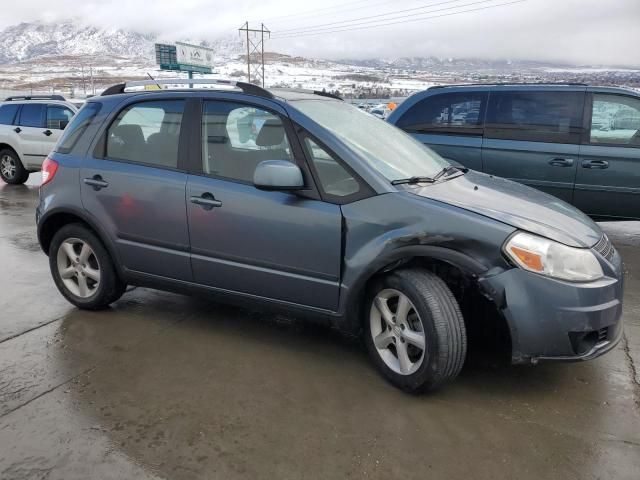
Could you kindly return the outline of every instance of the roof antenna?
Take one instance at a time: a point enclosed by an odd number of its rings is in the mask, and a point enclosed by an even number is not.
[[[156,80],[155,79],[148,71],[147,73],[148,77],[152,80]],[[156,84],[158,88],[158,89],[162,90],[162,87],[158,84]]]

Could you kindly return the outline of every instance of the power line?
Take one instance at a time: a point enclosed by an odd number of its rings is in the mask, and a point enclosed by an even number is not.
[[[368,0],[357,0],[359,1],[350,2],[337,5],[330,6],[317,9],[308,10],[297,13],[278,16],[264,19],[265,22],[270,22],[271,24],[283,22],[279,19],[295,18],[303,16],[304,17],[312,15],[322,11],[331,10],[335,9],[337,7],[338,11],[342,10],[345,7],[359,4],[368,3]]]
[[[404,18],[414,15],[408,15],[397,17],[393,16],[398,14],[420,10],[446,4],[457,3],[464,0],[447,0],[438,3],[434,3],[408,9],[398,10],[367,16],[346,20],[315,25],[282,30],[278,30],[278,33],[283,33],[288,34],[289,32],[300,31],[306,31],[319,29],[321,27],[356,22],[360,20],[365,20],[373,18],[387,17],[387,20],[392,20],[396,18]],[[496,0],[483,0],[478,3],[485,3]],[[466,6],[465,4],[460,6],[454,6],[448,8],[456,8]],[[380,20],[375,20],[370,23],[378,22]],[[427,14],[431,12],[423,12]],[[388,17],[390,14],[392,17]]]
[[[528,0],[515,0],[515,1],[464,10],[417,18],[412,18],[394,22],[388,22],[371,25],[357,26],[351,25],[336,29],[327,29],[320,31],[305,32],[297,34],[295,33],[289,35],[277,36],[271,38],[274,40],[278,39],[293,38],[330,33],[334,33],[357,30],[361,30],[382,27],[398,24],[401,24],[427,20],[431,19],[456,15],[466,13],[484,10],[526,2]],[[450,10],[453,8],[462,8],[462,6],[450,7],[443,10]],[[483,2],[474,2],[478,4]],[[434,12],[425,12],[429,14]],[[363,22],[367,24],[372,22]],[[471,5],[470,3],[465,6]]]

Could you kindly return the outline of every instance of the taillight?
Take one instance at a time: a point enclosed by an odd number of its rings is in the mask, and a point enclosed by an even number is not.
[[[58,169],[58,163],[50,158],[47,157],[43,163],[42,168],[42,181],[41,186],[46,184],[52,181]]]

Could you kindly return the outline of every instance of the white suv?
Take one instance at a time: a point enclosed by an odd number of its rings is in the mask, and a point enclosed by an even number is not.
[[[4,102],[0,103],[0,177],[4,182],[12,184],[22,184],[27,180],[31,172],[39,171],[44,160],[54,146],[61,135],[62,131],[79,109],[59,95],[50,96],[20,96],[8,97]]]

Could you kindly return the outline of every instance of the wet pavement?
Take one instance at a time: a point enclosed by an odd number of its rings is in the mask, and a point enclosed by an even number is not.
[[[37,195],[36,186],[13,187],[0,184],[0,479],[202,479],[401,478],[640,479],[640,222],[602,224],[623,255],[626,271],[625,338],[613,352],[593,361],[576,364],[544,364],[533,367],[513,367],[482,358],[468,360],[458,381],[427,397],[406,395],[390,386],[373,370],[360,343],[329,330],[303,321],[225,306],[201,299],[136,288],[105,312],[84,312],[73,308],[58,293],[49,274],[47,257],[39,251],[35,234],[34,211]]]

